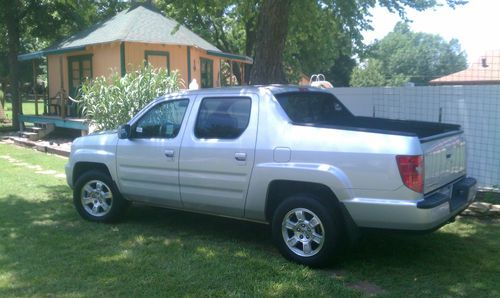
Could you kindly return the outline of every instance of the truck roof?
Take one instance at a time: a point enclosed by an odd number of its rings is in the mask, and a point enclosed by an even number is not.
[[[259,85],[237,86],[217,88],[206,88],[194,90],[182,90],[178,92],[171,94],[172,96],[179,95],[218,94],[223,93],[234,93],[235,91],[239,92],[252,91],[258,91],[264,89],[268,89],[271,93],[276,94],[288,92],[305,92],[309,91],[320,92],[328,92],[326,90],[314,87],[308,86],[286,85],[278,84],[271,85]]]

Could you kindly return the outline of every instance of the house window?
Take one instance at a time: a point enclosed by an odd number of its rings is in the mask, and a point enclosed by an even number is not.
[[[202,58],[200,58],[201,76],[201,88],[212,88],[213,86],[213,60]]]
[[[145,51],[145,61],[149,63],[155,68],[162,68],[167,69],[167,71],[170,75],[170,65],[169,52],[165,51]]]

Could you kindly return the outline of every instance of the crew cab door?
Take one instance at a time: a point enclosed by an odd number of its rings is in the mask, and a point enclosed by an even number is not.
[[[188,99],[174,99],[160,102],[153,106],[140,117],[136,122],[131,125],[131,136],[127,139],[119,139],[117,147],[117,166],[118,182],[121,193],[130,199],[155,203],[168,206],[181,207],[178,175],[179,161],[179,150],[184,129],[183,119],[190,105]]]
[[[184,208],[223,215],[241,217],[243,213],[248,186],[254,162],[258,115],[258,97],[252,94],[248,95],[213,95],[197,98],[194,107],[189,119],[188,128],[182,142],[179,171],[180,175],[181,197]]]

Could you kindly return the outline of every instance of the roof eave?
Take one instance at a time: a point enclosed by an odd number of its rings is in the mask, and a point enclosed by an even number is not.
[[[248,64],[253,64],[253,59],[247,56],[229,53],[215,51],[211,50],[207,50],[207,54],[214,56],[225,58],[236,61]]]
[[[449,85],[495,85],[500,84],[500,79],[496,80],[472,80],[466,81],[468,80],[456,81],[442,81],[432,82],[434,81],[429,82],[431,86],[432,85],[436,86]]]
[[[47,49],[30,53],[18,55],[17,59],[19,60],[17,61],[27,61],[36,59],[40,59],[45,56],[50,55],[57,54],[61,54],[70,52],[81,51],[85,50],[86,46],[87,45],[82,45],[84,46],[80,46],[64,48]]]

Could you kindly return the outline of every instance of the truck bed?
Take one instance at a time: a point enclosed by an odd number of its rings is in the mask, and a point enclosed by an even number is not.
[[[447,134],[461,133],[461,129],[459,125],[430,122],[402,120],[396,120],[380,118],[355,116],[331,93],[311,92],[287,92],[283,93],[274,94],[281,106],[292,122],[293,124],[300,125],[362,131],[386,134],[416,136],[420,138],[422,142]]]
[[[423,141],[431,139],[436,136],[447,134],[460,133],[461,129],[460,125],[429,122],[419,121],[397,120],[381,118],[364,117],[354,116],[349,116],[345,117],[341,117],[336,119],[332,119],[326,123],[318,124],[317,126],[354,130],[378,133],[400,135],[417,136]]]

